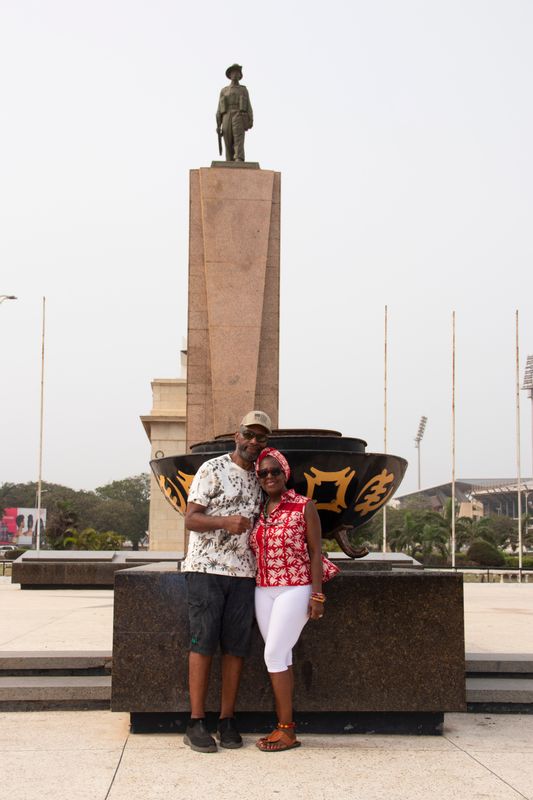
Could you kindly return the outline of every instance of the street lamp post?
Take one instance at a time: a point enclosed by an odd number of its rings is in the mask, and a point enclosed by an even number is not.
[[[422,439],[424,435],[427,422],[427,416],[422,416],[419,425],[417,433],[415,439],[415,446],[418,451],[418,489],[420,492],[421,486],[421,472],[420,449],[420,444]]]

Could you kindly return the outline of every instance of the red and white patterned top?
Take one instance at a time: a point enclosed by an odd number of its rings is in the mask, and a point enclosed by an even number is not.
[[[306,535],[307,526],[304,514],[307,503],[311,502],[307,497],[297,494],[292,488],[282,494],[280,503],[265,520],[262,511],[250,535],[250,545],[255,554],[257,562],[256,585],[261,586],[282,586],[307,585],[312,584],[311,567]],[[333,576],[340,570],[322,556],[324,581]]]

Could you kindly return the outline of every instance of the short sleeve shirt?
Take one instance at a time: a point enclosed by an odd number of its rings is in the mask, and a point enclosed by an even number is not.
[[[188,497],[189,501],[204,506],[208,515],[217,516],[243,515],[251,520],[251,528],[259,512],[261,492],[254,470],[246,470],[234,463],[229,453],[205,462],[194,476]],[[187,555],[182,564],[182,572],[200,572],[240,577],[255,577],[256,568],[255,557],[249,545],[249,531],[239,535],[231,534],[222,529],[202,533],[191,531]]]

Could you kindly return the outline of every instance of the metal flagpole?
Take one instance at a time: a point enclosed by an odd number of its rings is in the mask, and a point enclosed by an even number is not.
[[[456,564],[455,554],[456,546],[455,542],[456,534],[455,526],[456,520],[456,511],[455,496],[456,492],[455,481],[456,441],[456,425],[455,392],[456,370],[456,340],[455,317],[455,309],[452,313],[452,484],[451,499],[452,503],[451,512],[451,560],[452,568],[455,568]]]
[[[388,350],[388,308],[385,304],[384,313],[384,453],[387,454],[387,396]],[[382,550],[385,554],[387,550],[387,507],[385,503],[383,507],[383,535]]]
[[[37,499],[36,548],[38,554],[40,551],[41,522],[42,473],[43,434],[44,406],[44,369],[45,347],[45,315],[46,299],[43,295],[42,304],[42,335],[41,358],[41,379],[40,402],[40,423],[39,446],[38,488]]]
[[[520,389],[519,358],[519,311],[516,309],[515,320],[515,331],[516,343],[515,347],[516,363],[516,453],[517,475],[518,522],[518,537],[519,559],[519,575],[518,579],[521,583],[522,567],[522,530],[521,507],[521,467],[520,444],[520,397],[519,393]]]

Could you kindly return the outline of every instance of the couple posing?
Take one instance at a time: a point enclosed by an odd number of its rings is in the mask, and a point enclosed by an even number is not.
[[[266,443],[272,431],[270,418],[263,411],[252,411],[244,417],[236,434],[234,452],[206,461],[196,474],[189,492],[185,523],[190,533],[189,548],[181,570],[186,574],[190,628],[189,681],[191,716],[184,738],[185,743],[197,752],[216,752],[217,746],[205,724],[205,705],[212,657],[220,644],[222,655],[222,688],[217,737],[222,747],[237,748],[243,745],[234,718],[236,700],[244,658],[249,654],[254,610],[265,645],[264,655],[274,694],[278,724],[273,732],[256,743],[260,750],[269,752],[285,750],[299,746],[292,717],[293,676],[292,649],[308,619],[319,620],[324,614],[323,581],[337,573],[337,568],[321,556],[321,529],[318,513],[313,502],[286,487],[291,472],[285,457]]]

